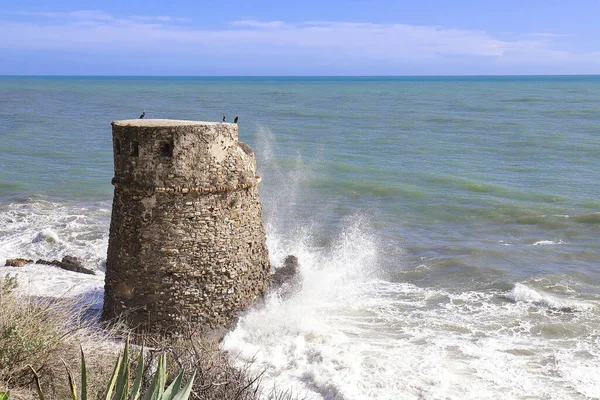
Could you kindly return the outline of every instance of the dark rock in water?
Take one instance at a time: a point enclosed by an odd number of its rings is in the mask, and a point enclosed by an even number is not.
[[[559,308],[559,311],[566,313],[574,313],[576,310],[574,308],[566,306],[567,307],[563,307]]]
[[[64,256],[61,262],[70,266],[74,268],[83,268],[83,267],[82,263],[75,257],[66,255],[68,256]]]
[[[33,260],[26,259],[22,258],[15,258],[13,259],[7,259],[5,265],[5,266],[20,267],[21,267],[29,263],[33,263]]]
[[[76,257],[68,256],[64,256],[62,261],[57,264],[55,263],[54,265],[67,270],[84,274],[95,275],[95,272],[82,266],[82,264]]]
[[[276,269],[272,276],[272,290],[279,292],[283,298],[289,297],[300,290],[302,283],[302,278],[300,274],[298,259],[295,255],[288,255],[285,259],[282,267]]]
[[[41,259],[36,261],[36,264],[51,265],[56,266],[60,268],[74,272],[86,274],[95,275],[95,272],[89,269],[83,267],[81,262],[75,257],[71,256],[65,256],[61,261],[55,260],[49,261]]]

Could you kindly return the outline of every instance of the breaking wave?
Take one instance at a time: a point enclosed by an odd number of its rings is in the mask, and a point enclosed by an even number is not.
[[[105,261],[108,242],[108,229],[110,222],[110,207],[108,203],[96,203],[92,204],[78,203],[63,203],[39,196],[18,202],[0,203],[0,264],[4,265],[7,258],[21,257],[34,260],[41,259],[60,259],[66,255],[72,255],[78,257],[88,268],[103,270]]]
[[[563,311],[581,311],[590,309],[592,307],[590,304],[563,298],[540,291],[535,290],[522,283],[517,283],[513,289],[509,293],[505,294],[505,297],[516,302],[528,303],[539,307],[543,307]]]

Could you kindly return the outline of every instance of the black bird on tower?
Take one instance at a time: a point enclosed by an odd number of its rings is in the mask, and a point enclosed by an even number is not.
[[[238,119],[239,119],[237,115],[236,116],[234,119],[234,123],[237,124],[238,123]]]
[[[222,121],[222,122],[226,122],[226,118],[225,114],[223,114]]]
[[[139,117],[139,119],[143,119],[145,116],[145,109]]]

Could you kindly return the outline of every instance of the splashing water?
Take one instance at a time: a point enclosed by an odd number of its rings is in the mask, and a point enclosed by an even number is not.
[[[292,385],[303,391],[305,387],[326,397],[335,395],[339,390],[350,390],[360,371],[360,364],[352,357],[361,357],[360,353],[349,357],[345,353],[351,349],[355,333],[342,323],[354,314],[352,307],[356,300],[368,294],[366,283],[375,275],[377,251],[372,236],[365,232],[364,223],[361,219],[341,232],[331,249],[319,249],[299,242],[293,250],[298,257],[303,283],[302,290],[289,300],[283,301],[276,294],[272,294],[264,307],[248,314],[241,321],[237,329],[226,338],[226,348],[244,361],[255,360],[257,366],[269,367],[269,376],[284,380],[286,384],[298,380],[302,385]],[[275,253],[286,253],[277,247],[275,243],[270,243]]]
[[[289,299],[282,299],[275,293],[270,294],[264,306],[250,311],[241,318],[236,329],[225,338],[224,346],[240,363],[251,362],[257,374],[264,371],[263,386],[274,387],[311,399],[423,399],[540,398],[556,399],[600,397],[600,324],[598,320],[600,297],[592,296],[585,300],[572,300],[573,293],[556,294],[521,283],[512,284],[508,290],[497,287],[482,291],[469,288],[450,291],[442,287],[430,288],[411,283],[391,281],[387,269],[403,270],[402,264],[390,266],[382,261],[381,241],[365,216],[354,214],[339,217],[339,230],[324,240],[318,224],[303,217],[297,208],[302,185],[310,184],[310,169],[297,157],[295,165],[286,167],[267,157],[276,153],[273,133],[261,126],[257,131],[263,155],[267,156],[264,181],[278,184],[261,188],[261,197],[268,205],[265,220],[272,265],[277,269],[287,254],[298,256],[303,283],[302,289]],[[326,218],[327,209],[319,209],[315,219]]]
[[[241,361],[255,359],[257,373],[266,368],[265,381],[309,399],[468,399],[494,398],[577,399],[600,398],[600,297],[598,289],[597,169],[596,113],[553,120],[556,106],[565,107],[565,90],[550,89],[545,106],[507,108],[494,102],[506,95],[506,85],[458,85],[448,91],[435,84],[378,82],[378,94],[370,96],[372,85],[298,85],[296,81],[286,93],[297,105],[274,110],[267,99],[261,120],[273,119],[274,132],[262,125],[256,128],[257,153],[268,245],[275,269],[289,253],[298,255],[304,287],[288,300],[272,293],[264,306],[246,313],[224,344]],[[90,121],[74,121],[69,131],[62,120],[54,144],[46,142],[49,135],[32,135],[24,142],[23,134],[46,131],[46,122],[61,114],[49,108],[42,124],[14,132],[3,162],[20,168],[6,168],[1,188],[32,193],[94,193],[109,197],[110,142],[105,135],[106,126],[90,128],[93,134],[80,135],[79,128]],[[0,206],[0,262],[13,257],[55,259],[67,254],[78,256],[88,266],[102,270],[106,251],[110,206],[104,197],[97,204],[34,196],[24,199],[5,199]],[[11,269],[42,294],[101,292],[103,279],[38,266]],[[80,137],[96,156],[98,170],[53,168],[74,164],[60,146]],[[87,102],[72,101],[70,110],[84,103],[96,110],[100,99],[113,106],[104,84],[81,90]],[[185,107],[192,103],[173,100],[184,87],[167,85],[152,92],[152,98]],[[341,103],[351,105],[339,116],[310,115],[305,104],[321,102],[324,110]],[[56,97],[56,90],[22,91],[18,81],[14,93],[31,93],[48,101],[83,98],[77,94]],[[238,91],[243,82],[217,82],[211,97],[230,105],[226,84]],[[41,163],[29,162],[27,147],[33,144],[53,157]],[[454,114],[455,106],[470,116],[468,121],[435,120],[440,112]],[[490,111],[468,110],[475,92]],[[292,122],[296,130],[278,134],[287,148],[277,144],[276,130],[286,128]],[[242,102],[258,103],[252,88]],[[386,115],[415,116],[394,121],[379,117]],[[537,83],[518,90],[531,91],[546,87]],[[105,119],[124,109],[102,110]],[[47,179],[49,169],[57,172],[55,179]],[[35,118],[21,117],[28,124],[35,124]],[[80,165],[88,168],[87,152]],[[164,89],[173,96],[154,95]],[[72,115],[89,115],[88,108]],[[410,255],[403,259],[403,246]],[[595,104],[591,94],[587,106]],[[516,142],[524,149],[515,152]]]
[[[7,258],[20,257],[35,259],[41,258],[49,260],[69,255],[76,256],[91,268],[98,268],[102,269],[108,243],[108,227],[110,220],[110,209],[108,204],[68,204],[48,200],[42,197],[38,196],[22,202],[0,204],[0,236],[2,240],[0,244],[0,261],[3,265]]]
[[[557,296],[537,291],[521,283],[517,283],[512,291],[506,294],[505,297],[514,301],[528,303],[541,307],[545,307],[561,311],[582,311],[591,309],[593,306],[592,304],[568,299],[564,299]]]
[[[19,268],[2,267],[4,272],[17,276],[19,283],[18,289],[27,295],[55,297],[65,296],[70,297],[84,297],[83,301],[96,308],[100,308],[102,304],[104,277],[103,271],[105,263],[108,240],[108,228],[110,217],[110,208],[105,204],[62,203],[39,196],[34,196],[20,201],[0,204],[0,266],[4,266],[7,258],[24,258],[33,260],[42,259],[48,260],[61,259],[66,255],[76,256],[88,268],[96,271],[96,275],[86,275],[59,269],[51,266],[29,265]]]

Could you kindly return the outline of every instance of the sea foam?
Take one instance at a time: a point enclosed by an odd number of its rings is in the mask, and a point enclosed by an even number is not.
[[[106,204],[87,204],[83,203],[51,201],[40,196],[18,203],[0,203],[0,263],[4,264],[7,258],[21,257],[34,260],[41,259],[51,260],[60,259],[67,254],[79,258],[89,269],[102,269],[106,258],[106,252],[108,241],[108,228],[110,220],[110,210]]]
[[[269,203],[265,218],[269,250],[274,267],[278,268],[287,254],[298,256],[303,282],[302,289],[286,300],[272,293],[263,306],[249,311],[241,317],[235,330],[226,335],[223,345],[241,366],[250,361],[253,372],[262,374],[263,387],[276,387],[305,399],[423,399],[540,398],[554,399],[591,397],[599,395],[600,379],[593,369],[600,367],[597,340],[597,309],[594,305],[547,293],[518,282],[508,293],[491,288],[484,290],[472,288],[451,291],[443,286],[429,287],[425,284],[392,281],[390,272],[411,267],[400,264],[382,266],[382,240],[366,215],[355,214],[343,216],[334,222],[328,213],[332,206],[321,207],[311,220],[302,215],[302,185],[310,184],[311,170],[299,157],[295,166],[280,166],[267,155],[275,154],[273,133],[262,126],[257,132],[265,157],[264,182],[279,182],[275,186],[263,185],[261,195]],[[339,228],[326,234],[320,231],[319,218]]]
[[[557,296],[533,289],[526,285],[518,282],[511,291],[505,294],[505,297],[516,302],[523,302],[542,307],[563,311],[580,311],[592,308],[591,304],[563,298]]]

